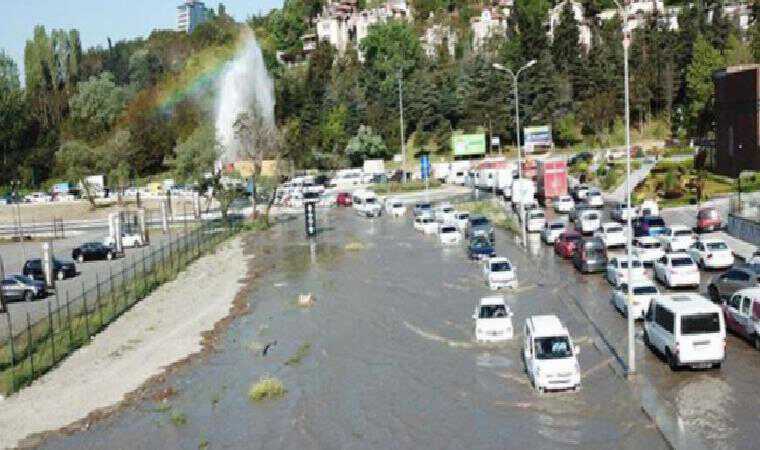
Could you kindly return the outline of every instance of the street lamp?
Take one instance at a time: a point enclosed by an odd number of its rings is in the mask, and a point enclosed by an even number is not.
[[[403,73],[400,68],[397,73],[398,84],[399,94],[399,103],[400,125],[400,141],[402,158],[401,167],[402,173],[402,177],[401,182],[405,184],[406,178],[405,174],[406,158],[405,138],[404,133],[403,102],[402,79]]]
[[[633,310],[632,305],[632,289],[631,285],[632,277],[632,244],[631,177],[631,154],[630,131],[630,115],[628,54],[631,41],[630,32],[628,25],[628,9],[629,0],[623,0],[623,6],[617,0],[613,0],[617,7],[619,13],[622,17],[623,29],[624,71],[625,122],[626,138],[626,171],[627,175],[626,180],[627,208],[628,208],[627,221],[628,230],[627,237],[627,252],[628,266],[627,273],[628,277],[627,290],[627,303],[628,351],[628,365],[627,376],[634,375],[636,371],[635,356],[635,330],[634,317],[630,312]]]
[[[522,71],[531,67],[536,64],[536,60],[533,59],[519,69],[516,73],[499,63],[493,63],[493,68],[500,71],[507,73],[513,78],[513,86],[515,106],[516,136],[518,159],[518,179],[522,180],[522,163],[521,152],[520,133],[519,110],[518,81],[518,77]],[[520,218],[521,222],[523,246],[527,248],[527,239],[524,214],[524,201],[521,201],[520,206]]]

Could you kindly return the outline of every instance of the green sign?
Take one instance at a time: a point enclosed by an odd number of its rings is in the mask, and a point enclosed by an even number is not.
[[[481,133],[482,134],[468,134],[452,135],[451,140],[451,145],[455,156],[476,155],[484,155],[486,150],[486,139],[485,134]]]

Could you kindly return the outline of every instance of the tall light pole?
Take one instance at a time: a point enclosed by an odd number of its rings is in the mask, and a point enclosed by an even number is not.
[[[404,168],[406,163],[406,153],[404,131],[403,104],[402,77],[402,71],[400,68],[397,73],[399,93],[399,100],[400,122],[400,140],[402,159],[402,167],[401,165],[402,173],[402,183],[406,182],[405,172]]]
[[[623,0],[623,6],[616,0],[614,1],[622,18],[623,29],[624,71],[625,132],[626,136],[626,170],[627,176],[626,180],[627,210],[628,208],[627,221],[628,230],[627,237],[627,259],[628,263],[627,272],[627,317],[628,339],[628,360],[627,375],[630,376],[636,373],[635,352],[635,327],[634,318],[630,311],[633,311],[632,304],[632,233],[631,182],[631,158],[630,125],[629,72],[628,57],[628,53],[631,41],[630,34],[628,27],[628,6],[629,0]]]
[[[520,73],[534,65],[537,61],[533,59],[523,66],[515,73],[508,68],[498,63],[494,63],[493,67],[497,70],[507,73],[513,78],[513,87],[515,107],[516,137],[518,160],[518,178],[522,181],[522,162],[521,153],[520,132],[519,109],[518,80]],[[527,235],[524,214],[524,201],[520,201],[520,218],[521,222],[523,246],[527,248]]]

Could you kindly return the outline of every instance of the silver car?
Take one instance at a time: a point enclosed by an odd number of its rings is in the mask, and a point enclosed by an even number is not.
[[[38,281],[22,275],[11,275],[2,280],[2,294],[6,300],[17,300],[32,301],[33,299],[42,297],[45,293],[45,286],[44,282]]]

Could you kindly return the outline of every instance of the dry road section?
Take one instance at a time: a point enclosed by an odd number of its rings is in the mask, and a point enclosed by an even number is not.
[[[58,367],[19,393],[0,401],[0,448],[16,447],[22,439],[30,435],[64,427],[87,416],[92,411],[116,405],[129,393],[137,389],[150,378],[161,373],[170,365],[202,350],[201,333],[213,329],[214,324],[228,315],[232,304],[246,274],[247,264],[240,237],[220,246],[214,254],[206,256],[193,263],[173,281],[160,287],[94,338],[91,343],[73,354]]]

